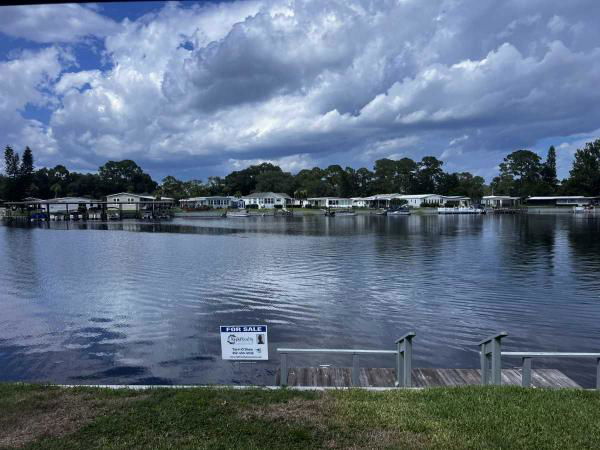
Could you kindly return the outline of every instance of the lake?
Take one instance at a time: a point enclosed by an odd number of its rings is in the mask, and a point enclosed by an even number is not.
[[[478,340],[498,331],[508,331],[504,349],[600,352],[600,217],[584,215],[521,215],[511,216],[436,216],[387,217],[363,215],[352,217],[297,216],[289,218],[259,217],[228,219],[176,219],[166,224],[61,222],[28,226],[0,226],[0,381],[18,380],[86,384],[203,384],[207,383],[272,384],[278,363],[277,347],[356,348],[394,349],[394,339],[408,331],[415,330],[414,363],[416,367],[479,367]],[[270,361],[242,364],[221,360],[219,325],[268,324]],[[594,361],[534,361],[534,367],[558,367],[581,383],[591,387],[595,379]],[[290,366],[325,364],[351,366],[348,357],[325,355],[309,359],[292,356]],[[393,356],[362,358],[365,366],[394,367]],[[521,365],[519,360],[505,360],[505,367]]]

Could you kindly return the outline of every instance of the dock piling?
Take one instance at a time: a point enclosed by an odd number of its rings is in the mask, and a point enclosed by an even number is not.
[[[352,383],[353,387],[359,387],[360,385],[360,370],[359,355],[355,352],[352,357]]]
[[[525,387],[530,387],[531,385],[531,378],[532,362],[532,358],[528,357],[524,357],[522,361],[523,361],[522,372],[522,386]]]
[[[287,386],[288,371],[287,364],[287,353],[281,353],[280,366],[280,386],[285,387],[283,386]]]

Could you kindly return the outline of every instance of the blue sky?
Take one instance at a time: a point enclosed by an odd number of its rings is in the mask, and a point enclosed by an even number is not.
[[[158,179],[170,174],[186,179],[220,175],[266,160],[291,171],[332,164],[371,168],[375,159],[434,156],[444,160],[447,171],[470,171],[491,180],[505,154],[526,147],[545,155],[550,144],[557,147],[559,176],[567,176],[575,149],[600,135],[600,3],[593,0],[554,1],[432,0],[331,1],[259,0],[249,1],[164,3],[152,2],[47,5],[0,7],[0,68],[0,135],[18,150],[29,144],[40,166],[67,165],[71,170],[92,171],[109,159],[133,159]]]

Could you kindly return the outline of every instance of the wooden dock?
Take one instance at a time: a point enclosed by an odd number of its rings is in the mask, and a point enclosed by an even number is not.
[[[451,369],[420,368],[412,370],[412,386],[418,388],[429,387],[481,385],[481,371],[477,369]],[[289,368],[288,373],[288,386],[321,387],[351,387],[351,368],[317,367],[309,367],[307,368]],[[531,376],[532,386],[547,388],[581,388],[581,386],[558,369],[534,369]],[[396,379],[395,368],[360,368],[360,387],[394,387]],[[502,385],[521,385],[521,369],[502,369]],[[276,385],[280,384],[280,369],[276,373]]]

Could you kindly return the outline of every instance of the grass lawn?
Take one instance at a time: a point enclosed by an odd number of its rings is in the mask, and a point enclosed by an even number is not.
[[[340,391],[246,390],[200,388],[189,389],[109,390],[86,388],[68,389],[35,385],[3,384],[0,388],[0,448],[24,447],[29,448],[223,448],[536,448],[600,448],[600,393],[591,391],[573,390],[556,391],[507,387],[434,388],[423,390],[372,392],[361,390]]]

